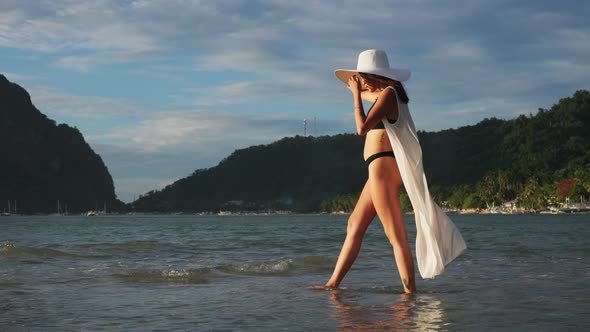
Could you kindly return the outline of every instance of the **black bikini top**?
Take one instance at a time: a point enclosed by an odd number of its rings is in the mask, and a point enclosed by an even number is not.
[[[377,129],[385,129],[384,125],[382,121],[380,121],[370,130]],[[371,110],[377,101],[379,99],[377,98],[371,106],[369,110],[367,112],[367,118]],[[387,118],[388,122],[392,124],[396,122],[396,120],[391,120]]]

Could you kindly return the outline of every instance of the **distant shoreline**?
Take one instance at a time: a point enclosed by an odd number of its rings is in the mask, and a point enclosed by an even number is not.
[[[350,215],[351,212],[340,211],[336,212],[295,212],[291,211],[261,212],[235,212],[224,211],[220,212],[205,212],[187,213],[149,212],[117,213],[109,213],[92,216],[88,216],[84,213],[80,214],[19,214],[1,215],[0,220],[4,217],[82,217],[90,219],[106,217],[121,216],[127,216],[131,217],[136,216],[206,216],[212,217],[221,216],[276,216],[299,215],[314,215],[343,216]],[[568,215],[572,214],[579,215],[590,214],[590,211],[568,212],[559,212],[548,210],[517,212],[491,212],[487,210],[475,211],[470,209],[468,210],[448,210],[444,212],[449,215],[533,215],[537,214],[550,215]],[[413,211],[404,212],[404,215],[414,215]]]

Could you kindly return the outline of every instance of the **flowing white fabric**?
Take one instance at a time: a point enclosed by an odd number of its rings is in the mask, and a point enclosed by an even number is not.
[[[450,219],[434,201],[430,195],[423,167],[422,151],[411,115],[410,116],[408,105],[400,101],[396,93],[399,114],[396,122],[392,124],[386,118],[382,120],[391,143],[405,188],[414,209],[416,228],[416,255],[419,271],[423,278],[432,278],[442,273],[446,265],[456,258],[466,249],[466,245],[459,231]]]

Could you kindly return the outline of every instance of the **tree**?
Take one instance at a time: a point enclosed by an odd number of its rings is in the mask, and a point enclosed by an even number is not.
[[[400,191],[400,201],[401,207],[403,211],[412,211],[413,209],[411,202],[407,193],[405,190],[401,190],[403,191]]]
[[[485,205],[479,196],[475,193],[470,193],[464,200],[462,208],[465,209],[472,209],[483,208]]]
[[[587,167],[583,168],[577,168],[574,172],[574,176],[577,180],[577,183],[585,190],[586,194],[590,193],[590,168],[587,164]]]
[[[466,200],[469,196],[473,194],[472,189],[472,187],[468,185],[463,185],[455,188],[455,189],[450,197],[448,201],[450,207],[453,208],[459,209],[464,208],[464,204]]]
[[[536,210],[547,206],[547,202],[541,186],[537,177],[532,177],[528,179],[519,200],[522,206],[528,209],[532,209]]]
[[[498,198],[496,194],[498,190],[498,187],[496,183],[495,176],[494,172],[489,172],[484,176],[483,180],[478,183],[477,188],[477,192],[478,196],[482,199],[485,204],[489,206],[494,206],[499,203]]]

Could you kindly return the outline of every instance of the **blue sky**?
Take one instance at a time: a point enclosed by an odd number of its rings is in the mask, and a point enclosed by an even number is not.
[[[387,51],[391,66],[412,69],[412,78],[405,84],[411,99],[410,106],[417,129],[431,131],[469,125],[491,116],[507,119],[535,112],[539,107],[546,108],[579,89],[590,89],[590,1],[438,1],[434,0],[408,1],[203,1],[173,0],[163,1],[1,0],[0,9],[0,72],[28,90],[36,107],[52,119],[78,127],[94,150],[102,156],[115,182],[118,197],[126,202],[151,189],[158,189],[200,168],[212,167],[236,149],[272,142],[283,137],[303,134],[303,119],[307,117],[311,134],[322,135],[354,132],[354,124],[350,92],[332,75],[335,68],[355,68],[358,52],[372,47]]]

